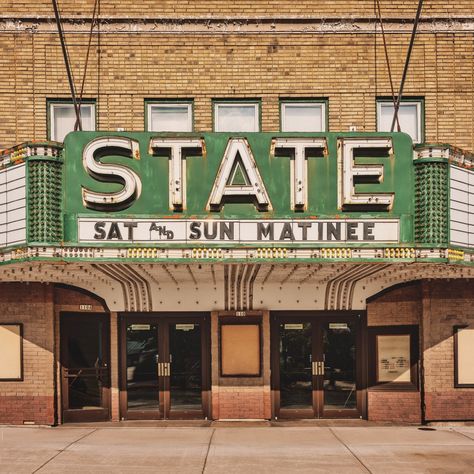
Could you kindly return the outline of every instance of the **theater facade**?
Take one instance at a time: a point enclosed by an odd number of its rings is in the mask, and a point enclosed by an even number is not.
[[[474,156],[450,145],[414,144],[408,134],[340,132],[304,133],[236,133],[72,132],[61,142],[28,142],[5,151],[0,159],[0,424],[55,424],[86,421],[193,419],[221,420],[244,419],[360,418],[370,420],[414,423],[474,419]]]

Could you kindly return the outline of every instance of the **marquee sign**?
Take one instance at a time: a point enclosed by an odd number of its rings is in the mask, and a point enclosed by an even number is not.
[[[266,221],[248,220],[178,220],[148,220],[144,219],[102,220],[83,218],[79,220],[79,242],[97,242],[164,243],[176,242],[194,244],[198,242],[215,243],[263,243],[267,242],[294,243],[316,243],[395,242],[399,241],[399,220],[342,219],[337,221],[321,220],[314,221],[306,220]]]
[[[369,245],[380,242],[396,245],[413,242],[413,175],[411,138],[402,133],[314,133],[255,133],[241,134],[219,133],[123,133],[111,135],[99,132],[73,132],[66,137],[64,154],[65,178],[64,214],[65,241],[78,244],[123,245],[128,243],[164,246],[180,246],[216,244],[228,246],[259,244],[265,246]]]

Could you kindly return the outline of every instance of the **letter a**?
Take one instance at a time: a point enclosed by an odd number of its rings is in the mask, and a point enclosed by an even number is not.
[[[272,210],[271,203],[267,192],[257,167],[257,165],[247,140],[243,138],[231,138],[228,143],[215,180],[209,199],[207,206],[208,210],[220,210],[224,204],[226,197],[230,197],[233,202],[253,202],[260,211]]]

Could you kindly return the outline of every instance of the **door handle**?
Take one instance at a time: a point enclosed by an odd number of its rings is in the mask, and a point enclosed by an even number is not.
[[[324,362],[322,361],[314,361],[316,362],[312,362],[312,375],[316,376],[323,375],[324,375]]]
[[[170,375],[170,363],[167,362],[157,363],[158,367],[158,376],[163,377],[169,377]]]

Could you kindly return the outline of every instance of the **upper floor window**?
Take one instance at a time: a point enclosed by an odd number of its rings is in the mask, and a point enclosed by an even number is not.
[[[423,128],[422,124],[423,104],[423,100],[406,99],[401,101],[398,113],[398,118],[401,131],[410,135],[414,143],[421,143],[423,140]],[[390,98],[386,100],[377,100],[377,131],[384,132],[390,132],[394,114],[394,107],[393,102]],[[395,123],[394,131],[397,131],[397,127]]]
[[[154,102],[150,101],[146,103],[147,125],[147,131],[160,132],[192,132],[193,128],[193,119],[192,102]]]
[[[259,102],[215,102],[214,104],[214,130],[217,132],[260,132],[259,113]]]
[[[69,101],[50,101],[48,106],[49,108],[49,130],[48,139],[56,141],[62,142],[67,134],[75,129],[76,115],[73,103]],[[94,131],[96,128],[96,110],[95,103],[89,101],[87,102],[82,102],[80,107],[82,130],[85,131]]]
[[[327,105],[325,101],[281,101],[281,130],[284,132],[322,132],[326,131],[327,115]]]

